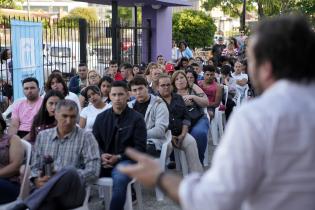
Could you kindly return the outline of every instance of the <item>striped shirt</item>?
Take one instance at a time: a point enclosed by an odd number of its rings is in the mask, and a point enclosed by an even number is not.
[[[34,151],[32,155],[31,174],[31,178],[38,177],[39,173],[42,169],[44,162],[44,156],[48,155],[52,157],[54,161],[54,170],[57,172],[63,168],[68,166],[72,166],[76,168],[79,174],[85,182],[89,182],[94,180],[99,177],[100,169],[100,155],[99,148],[94,136],[91,132],[87,132],[80,128],[75,127],[73,131],[61,139],[58,137],[57,128],[56,127],[44,130],[40,132],[37,137],[35,142]]]

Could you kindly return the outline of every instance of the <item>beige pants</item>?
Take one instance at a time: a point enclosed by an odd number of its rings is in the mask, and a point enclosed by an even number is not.
[[[186,159],[188,167],[189,173],[194,172],[203,172],[203,168],[200,162],[198,152],[196,141],[189,133],[187,133],[182,143],[182,145],[180,149],[184,151],[186,156]],[[171,146],[169,146],[167,155],[169,156],[173,149],[173,148],[172,144],[168,144]]]

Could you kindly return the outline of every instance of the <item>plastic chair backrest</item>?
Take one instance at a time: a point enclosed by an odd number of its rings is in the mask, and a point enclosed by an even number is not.
[[[30,187],[29,188],[29,183],[30,167],[31,155],[32,147],[30,143],[23,139],[21,139],[22,145],[23,145],[26,157],[25,168],[23,178],[21,185],[20,193],[19,194],[18,199],[21,200],[28,196]]]

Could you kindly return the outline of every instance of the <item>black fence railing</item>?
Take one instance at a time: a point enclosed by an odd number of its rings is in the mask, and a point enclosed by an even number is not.
[[[77,66],[81,62],[87,62],[89,69],[96,69],[102,75],[104,70],[109,64],[110,60],[114,57],[112,54],[112,42],[113,38],[111,35],[113,30],[109,21],[97,21],[88,23],[81,19],[58,19],[40,18],[16,17],[12,17],[3,17],[0,20],[0,35],[1,57],[0,77],[6,84],[13,84],[9,75],[14,65],[11,60],[11,25],[10,23],[13,19],[43,23],[43,41],[42,45],[43,53],[43,70],[45,81],[53,70],[60,70],[66,79],[75,74]],[[142,43],[146,40],[151,40],[149,36],[151,32],[149,27],[142,27],[140,26],[134,27],[121,23],[116,29],[118,40],[120,44],[117,57],[119,62],[128,62],[132,64],[138,64],[142,62],[148,62],[149,54],[151,51],[149,42]]]

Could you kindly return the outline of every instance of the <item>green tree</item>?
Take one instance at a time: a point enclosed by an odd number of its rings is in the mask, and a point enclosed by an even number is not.
[[[185,10],[174,14],[172,19],[173,25],[173,38],[176,42],[183,40],[187,41],[191,48],[196,48],[210,46],[212,43],[215,31],[216,31],[216,27],[211,17],[206,14],[205,12],[192,10]]]
[[[68,15],[64,17],[63,18],[63,19],[68,20],[73,20],[84,19],[88,22],[90,22],[97,21],[99,18],[97,14],[95,9],[93,8],[77,7],[70,11]]]
[[[18,6],[17,6],[16,2],[24,2],[20,0],[13,1],[15,0],[0,0],[0,8],[11,9],[22,9]]]

